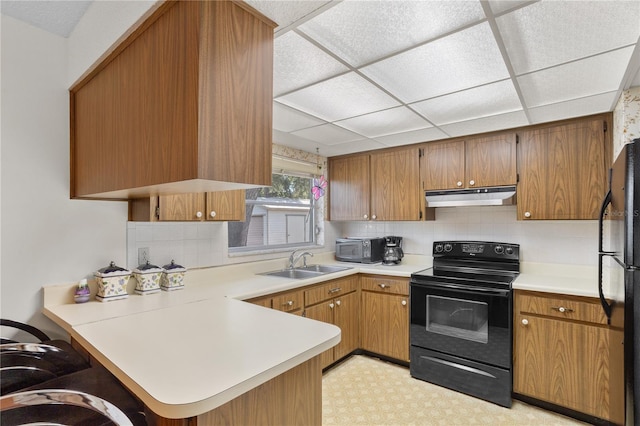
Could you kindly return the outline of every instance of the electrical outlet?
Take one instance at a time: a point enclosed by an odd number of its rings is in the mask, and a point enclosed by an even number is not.
[[[149,254],[150,252],[148,247],[140,247],[138,250],[138,264],[141,265],[147,263],[149,260]]]

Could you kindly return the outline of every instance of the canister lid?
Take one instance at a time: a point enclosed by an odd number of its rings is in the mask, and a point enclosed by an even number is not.
[[[111,261],[109,266],[99,269],[94,275],[99,277],[110,276],[116,276],[127,275],[131,274],[131,271],[121,267],[117,266],[114,261]]]
[[[166,272],[182,272],[187,270],[182,266],[178,264],[177,265],[173,259],[170,264],[164,265],[163,268]]]
[[[133,272],[136,273],[145,273],[162,272],[162,268],[158,266],[151,264],[148,260],[147,262],[138,266]]]

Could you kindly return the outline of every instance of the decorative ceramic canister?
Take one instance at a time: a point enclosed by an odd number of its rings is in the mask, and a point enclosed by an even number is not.
[[[98,270],[94,275],[96,278],[98,289],[96,299],[103,302],[114,300],[123,299],[128,297],[127,289],[127,285],[131,275],[131,271],[115,265],[115,264],[112,260],[109,266]]]
[[[184,277],[186,270],[184,267],[177,264],[176,265],[173,259],[170,264],[163,266],[164,272],[162,276],[161,286],[162,290],[170,291],[184,288]]]
[[[146,264],[142,264],[132,271],[137,282],[136,285],[135,292],[142,295],[155,293],[160,291],[160,285],[161,277],[163,273],[163,269],[147,261]]]

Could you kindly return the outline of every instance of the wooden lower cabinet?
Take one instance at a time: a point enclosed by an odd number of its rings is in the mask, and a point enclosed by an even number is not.
[[[361,348],[365,350],[403,361],[409,361],[409,313],[408,280],[385,277],[362,277],[361,305],[362,309],[361,323]]]
[[[623,348],[623,331],[607,327],[602,309],[596,310],[599,306],[597,299],[553,295],[516,291],[514,305],[514,341],[513,388],[514,392],[607,420],[616,424],[624,424],[624,419]]]
[[[302,290],[293,290],[291,291],[283,292],[247,300],[249,302],[257,305],[275,309],[281,311],[298,315],[302,315],[303,311],[303,306],[304,294]]]

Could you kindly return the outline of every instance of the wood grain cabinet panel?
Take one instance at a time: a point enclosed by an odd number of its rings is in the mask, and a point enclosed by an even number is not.
[[[129,220],[134,221],[245,221],[245,189],[205,193],[192,193],[169,195],[162,195],[155,197],[129,200]]]
[[[274,23],[241,2],[223,1],[170,1],[160,3],[144,21],[136,24],[110,52],[70,89],[71,114],[71,198],[138,198],[160,194],[234,189],[271,183],[273,39]]]
[[[439,142],[429,143],[424,145],[424,154],[422,158],[420,170],[422,175],[423,189],[428,190],[455,189],[464,187],[466,181],[465,172],[465,145],[464,141],[459,141],[455,142]]]
[[[619,424],[624,423],[624,389],[622,368],[623,360],[623,332],[601,324],[598,318],[590,318],[595,299],[570,297],[563,301],[556,295],[549,297],[548,303],[540,303],[546,296],[522,291],[515,292],[513,388],[514,392],[568,408]],[[559,301],[564,306],[572,306],[576,314],[574,318],[561,318],[544,308],[554,305]]]
[[[246,209],[245,194],[245,190],[233,190],[229,191],[210,192],[206,193],[206,219],[212,221],[244,221]]]
[[[365,276],[367,275],[361,277],[361,289],[364,291],[374,291],[393,294],[409,295],[409,282],[407,279],[384,276]]]
[[[606,121],[602,119],[591,119],[545,128],[534,129],[522,132],[518,154],[520,181],[518,187],[518,219],[532,220],[597,219],[601,202],[606,192],[607,178],[606,171],[608,167],[605,145],[607,138],[605,132]]]
[[[424,195],[420,185],[420,168],[419,149],[417,147],[408,149],[400,149],[375,153],[341,157],[333,157],[329,159],[329,202],[330,220],[346,221],[351,220],[406,221],[405,220],[421,220],[424,215]]]
[[[409,361],[409,311],[408,296],[362,291],[361,349],[404,361]]]

